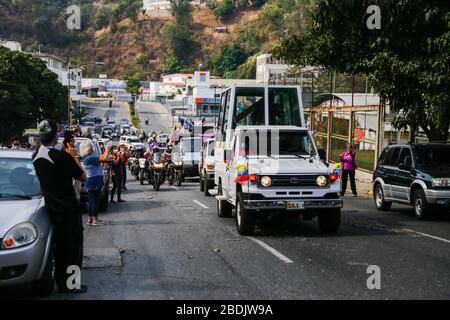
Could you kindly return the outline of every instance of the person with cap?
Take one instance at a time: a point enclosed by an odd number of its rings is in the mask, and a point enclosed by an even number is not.
[[[57,124],[51,120],[44,120],[39,125],[38,129],[41,145],[33,157],[33,163],[45,200],[45,205],[54,226],[54,234],[53,238],[54,244],[55,278],[59,293],[81,293],[86,291],[87,287],[83,285],[72,288],[69,277],[70,276],[69,267],[77,266],[81,269],[83,253],[83,228],[80,204],[76,197],[72,179],[76,179],[82,182],[86,181],[86,173],[79,160],[76,151],[72,149],[70,153],[55,149],[58,139],[58,131]]]

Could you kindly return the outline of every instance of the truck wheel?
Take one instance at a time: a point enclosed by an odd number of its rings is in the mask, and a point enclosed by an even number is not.
[[[319,212],[318,216],[318,220],[319,226],[323,234],[329,234],[336,233],[338,230],[340,225],[341,217],[341,209],[339,208],[337,209],[330,209]]]
[[[414,192],[413,200],[414,212],[417,219],[422,220],[426,220],[430,218],[432,214],[431,213],[431,207],[427,202],[425,194],[423,190],[419,189]]]
[[[374,199],[377,210],[382,211],[388,211],[391,209],[392,203],[393,202],[389,202],[385,201],[384,194],[384,192],[381,184],[379,183],[377,184],[376,184],[374,192]]]
[[[209,190],[213,188],[213,184],[209,181],[205,179],[204,181],[203,179],[204,187],[204,195],[208,197],[211,196],[211,195],[209,191]]]
[[[224,200],[216,200],[217,206],[217,212],[219,217],[231,217],[232,213],[232,207],[230,203],[228,201]],[[218,195],[221,196],[223,195],[222,187],[223,186],[219,185]]]
[[[204,180],[203,180],[201,175],[200,174],[199,178],[200,192],[204,192],[205,189]]]
[[[254,213],[249,211],[245,210],[243,203],[242,197],[241,193],[238,193],[237,197],[236,210],[236,223],[237,231],[242,235],[248,236],[253,234],[255,226],[255,220]]]
[[[39,296],[48,296],[52,294],[54,290],[54,264],[53,245],[51,245],[49,254],[42,277],[38,280],[32,283],[32,289],[35,294]]]

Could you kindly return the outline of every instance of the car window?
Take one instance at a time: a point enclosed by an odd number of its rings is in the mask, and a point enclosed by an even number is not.
[[[391,166],[397,166],[398,164],[398,160],[397,162],[400,152],[401,148],[399,147],[394,147],[390,149],[387,155],[384,165]]]
[[[443,145],[438,144],[434,145],[421,145],[415,146],[415,150],[416,158],[415,156],[416,166],[425,167],[437,167],[435,166],[444,167],[450,167],[450,145]]]
[[[409,148],[403,148],[401,151],[401,152],[398,164],[403,164],[411,166],[412,162],[411,152]]]
[[[378,165],[384,165],[386,160],[387,155],[390,149],[388,148],[386,148],[386,150],[385,148],[380,156],[378,163]]]

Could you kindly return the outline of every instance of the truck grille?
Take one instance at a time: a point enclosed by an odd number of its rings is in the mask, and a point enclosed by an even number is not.
[[[270,176],[272,180],[272,186],[275,187],[317,187],[316,180],[318,176],[319,175],[295,175],[293,176]]]

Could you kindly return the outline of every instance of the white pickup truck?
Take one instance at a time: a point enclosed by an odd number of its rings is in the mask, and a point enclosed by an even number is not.
[[[303,108],[300,97],[301,91],[299,87],[274,86],[248,87],[235,86],[226,91],[222,97],[222,104],[218,122],[215,152],[215,183],[218,187],[217,204],[217,212],[220,217],[231,216],[234,207],[236,212],[236,224],[238,232],[243,235],[251,235],[258,221],[274,214],[280,214],[297,217],[301,214],[306,220],[318,217],[319,227],[323,233],[335,233],[339,228],[343,203],[339,196],[339,176],[331,172],[323,160],[324,156],[323,150],[317,150],[314,140],[304,123]]]

